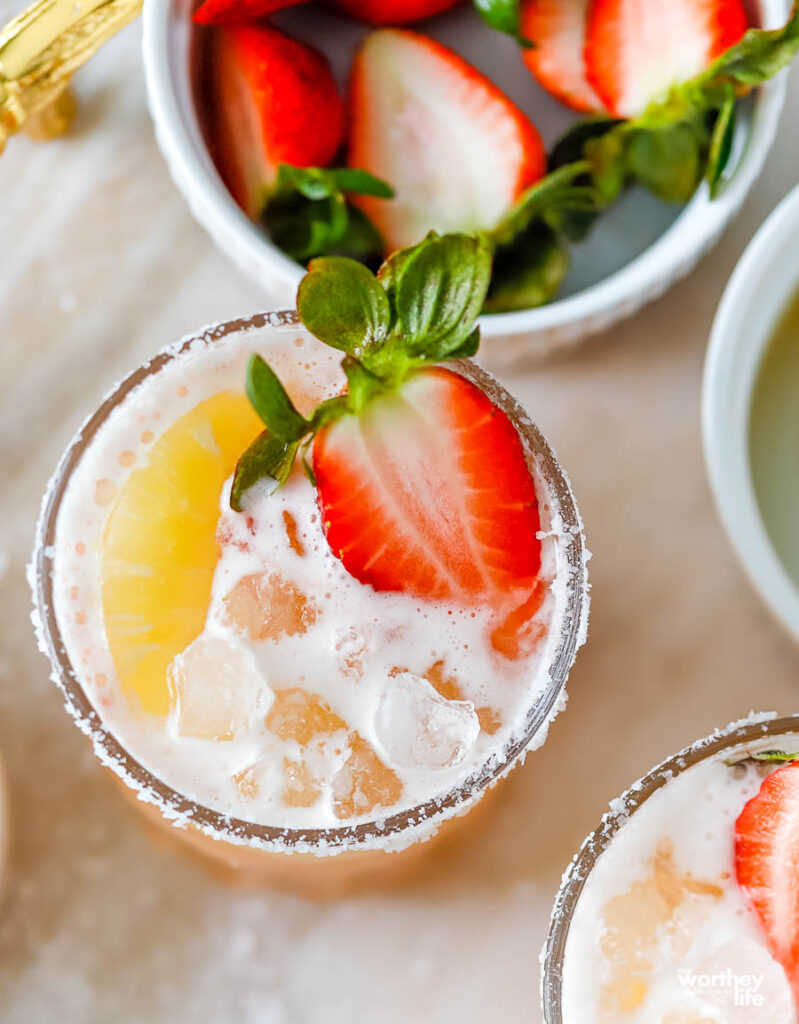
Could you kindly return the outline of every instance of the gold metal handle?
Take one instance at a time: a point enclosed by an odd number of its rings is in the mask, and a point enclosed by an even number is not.
[[[92,56],[106,40],[134,19],[141,12],[142,0],[40,0],[12,21],[0,33],[0,153],[8,136],[22,129],[37,138],[51,138],[66,131],[74,111],[74,103],[67,89],[72,74]]]

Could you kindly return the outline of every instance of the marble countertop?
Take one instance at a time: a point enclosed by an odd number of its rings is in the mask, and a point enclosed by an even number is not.
[[[572,675],[568,710],[554,724],[548,743],[513,774],[483,831],[403,892],[318,906],[283,894],[242,892],[223,887],[194,865],[153,844],[64,712],[32,637],[24,575],[38,502],[50,470],[74,429],[111,383],[166,343],[203,323],[260,309],[260,293],[218,253],[184,208],[156,148],[144,100],[137,26],[132,26],[79,76],[80,114],[71,137],[46,145],[15,138],[0,161],[0,307],[3,329],[0,387],[0,741],[12,798],[12,865],[0,918],[0,1020],[5,1024],[206,1021],[274,1024],[537,1021],[538,956],[560,873],[609,800],[661,757],[753,708],[792,712],[799,706],[799,653],[756,599],[722,535],[707,486],[700,447],[699,401],[702,360],[714,310],[736,260],[760,222],[799,178],[799,69],[794,71],[779,141],[741,216],[695,274],[642,314],[547,366],[503,376],[549,436],[571,476],[587,525],[594,592],[591,635]]]

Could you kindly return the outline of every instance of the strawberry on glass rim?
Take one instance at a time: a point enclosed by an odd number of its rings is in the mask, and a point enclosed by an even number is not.
[[[484,300],[491,272],[491,249],[481,236],[430,234],[422,244],[394,255],[375,276],[356,261],[330,257],[313,261],[297,295],[300,320],[319,340],[345,353],[341,364],[349,384],[344,394],[325,401],[307,419],[296,410],[275,374],[257,354],[248,365],[247,394],[267,428],[240,459],[232,485],[231,506],[239,512],[246,506],[246,491],[264,475],[284,484],[299,452],[316,490],[324,532],[331,550],[353,577],[379,591],[403,591],[424,600],[487,604],[498,613],[492,641],[496,651],[513,658],[525,651],[524,635],[542,600],[540,522],[535,486],[519,435],[510,420],[474,383],[440,363],[473,355],[480,341],[475,322]]]
[[[759,792],[746,804],[736,822],[735,835],[735,866],[738,883],[747,894],[751,905],[762,926],[771,953],[785,970],[799,1009],[799,764],[798,755],[789,755],[778,752],[767,752],[760,760],[788,761],[763,781]]]

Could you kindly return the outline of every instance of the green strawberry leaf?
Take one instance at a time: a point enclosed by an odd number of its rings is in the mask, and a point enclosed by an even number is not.
[[[366,215],[349,201],[348,194],[360,194],[389,199],[395,194],[389,185],[364,170],[353,168],[326,169],[294,167],[283,163],[279,168],[276,186],[266,202],[261,215],[261,222],[276,245],[297,262],[305,263],[315,257],[325,255],[345,255],[365,260],[378,259],[383,246],[379,233]]]
[[[608,134],[611,130],[624,122],[622,120],[599,115],[576,123],[556,142],[548,158],[548,170],[553,171],[584,159],[586,144],[592,140],[600,138]]]
[[[248,361],[246,373],[246,392],[252,406],[266,425],[270,435],[284,442],[292,442],[300,439],[308,432],[309,423],[295,408],[277,376],[268,364],[258,354],[252,354]]]
[[[460,346],[449,353],[448,360],[454,360],[471,358],[478,352],[480,341],[480,329],[476,327]]]
[[[767,751],[751,752],[738,759],[730,759],[724,762],[728,767],[734,767],[737,765],[751,763],[764,763],[785,764],[792,763],[799,760],[799,753],[790,753],[780,750],[765,750]]]
[[[535,221],[508,245],[498,247],[495,254],[494,273],[484,308],[486,313],[497,313],[537,307],[551,300],[559,288],[569,268],[569,256],[560,244],[554,230],[541,221]]]
[[[260,434],[239,459],[237,464],[231,489],[230,504],[235,511],[242,512],[242,497],[247,490],[263,478],[275,480],[276,488],[283,485],[290,474],[298,447],[298,442],[286,442],[271,436],[268,430]]]
[[[390,185],[365,170],[356,168],[338,168],[330,169],[297,167],[287,164],[281,164],[278,169],[276,192],[298,192],[307,198],[314,200],[337,195],[346,192],[390,199],[394,197],[394,190]]]
[[[585,145],[585,158],[590,166],[591,179],[596,190],[599,204],[609,206],[617,200],[628,183],[629,175],[627,160],[627,133],[630,122],[625,122],[600,136],[589,139]]]
[[[524,49],[534,48],[535,44],[521,33],[520,24],[520,7],[519,0],[474,0],[476,9],[486,23],[492,28],[511,36]]]
[[[719,192],[724,172],[728,164],[732,150],[736,125],[736,95],[733,87],[729,85],[727,99],[719,112],[713,130],[705,175],[709,186],[711,198],[715,198]]]
[[[684,203],[690,199],[702,178],[705,164],[704,160],[707,144],[707,135],[704,124],[681,121],[673,125],[656,129],[642,128],[629,131],[627,139],[627,166],[634,179],[656,195],[668,202]]]
[[[423,243],[415,248],[402,260],[394,262],[393,289],[396,318],[395,330],[398,341],[392,348],[414,359],[439,362],[461,347],[474,330],[490,281],[492,250],[486,238],[478,235],[455,234],[440,236],[431,233]]]
[[[297,306],[301,321],[313,335],[326,344],[349,354],[362,357],[371,350],[380,348],[385,341],[391,326],[391,310],[386,293],[373,274],[363,265],[353,260],[341,257],[326,257],[313,260],[298,289]]]
[[[764,83],[790,64],[799,49],[799,3],[794,3],[788,21],[784,27],[772,31],[753,29],[748,31],[741,41],[717,58],[708,70],[697,78],[699,86],[710,87],[728,82],[736,86],[753,87]]]
[[[587,161],[578,161],[554,170],[529,188],[518,200],[496,227],[490,233],[491,241],[498,246],[509,245],[537,219],[551,217],[555,219],[569,211],[596,211],[598,202],[597,194],[588,177],[591,167]]]

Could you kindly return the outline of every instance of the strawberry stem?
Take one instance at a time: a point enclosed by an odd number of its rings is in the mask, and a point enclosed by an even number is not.
[[[313,483],[314,475],[305,453],[319,429],[346,415],[359,416],[372,399],[396,388],[419,366],[474,355],[479,344],[479,330],[475,325],[486,298],[491,272],[491,245],[484,236],[460,234],[439,236],[432,231],[421,244],[394,254],[375,275],[357,261],[339,257],[314,260],[299,286],[297,300],[299,317],[308,330],[324,343],[345,353],[341,363],[348,385],[345,393],[322,402],[307,420],[297,411],[273,369],[257,354],[247,362],[246,394],[267,428],[241,457],[235,469],[230,506],[240,512],[245,491],[266,476],[279,488],[288,478],[300,447],[306,474]]]

